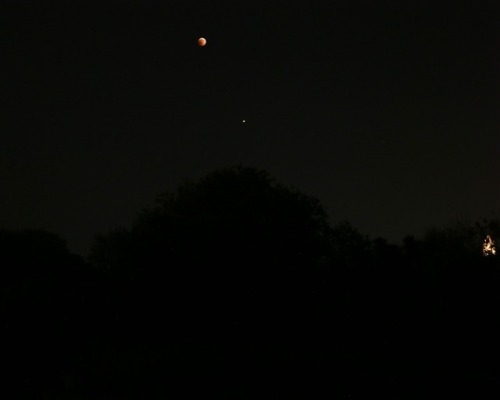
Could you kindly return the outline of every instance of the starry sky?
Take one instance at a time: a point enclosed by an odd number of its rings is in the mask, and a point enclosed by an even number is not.
[[[398,242],[407,234],[421,235],[426,228],[458,218],[497,217],[500,203],[499,30],[500,7],[497,1],[350,1],[342,0],[168,1],[74,1],[69,2],[39,1],[4,1],[0,6],[0,91],[0,228],[42,228],[60,234],[74,251],[85,255],[94,235],[121,225],[127,226],[142,208],[152,204],[159,193],[174,189],[186,179],[197,179],[218,168],[241,164],[266,169],[279,181],[321,199],[334,223],[346,219],[365,234]],[[205,48],[197,45],[199,36],[208,39]]]

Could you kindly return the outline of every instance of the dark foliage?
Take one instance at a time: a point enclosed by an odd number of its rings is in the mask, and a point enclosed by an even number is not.
[[[0,230],[0,269],[1,279],[0,286],[2,325],[2,361],[5,365],[3,390],[13,385],[18,398],[50,398],[51,393],[65,387],[65,375],[83,348],[81,340],[95,322],[94,317],[88,307],[94,296],[94,280],[81,258],[72,254],[67,250],[65,242],[53,234],[38,230],[16,231]]]
[[[4,364],[7,368],[5,388],[13,387],[19,398],[47,399],[266,398],[364,398],[379,396],[387,399],[437,397],[465,394],[483,398],[500,394],[498,365],[500,324],[500,263],[497,256],[484,257],[480,248],[486,235],[499,238],[499,221],[463,222],[429,230],[423,238],[406,237],[400,247],[380,238],[371,240],[344,221],[331,228],[319,201],[276,182],[264,171],[239,167],[217,171],[196,182],[182,184],[175,192],[162,194],[154,207],[143,210],[129,228],[121,228],[96,238],[90,263],[70,253],[61,239],[44,231],[0,231],[1,301]]]

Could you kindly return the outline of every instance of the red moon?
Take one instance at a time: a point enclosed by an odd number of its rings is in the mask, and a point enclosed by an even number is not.
[[[201,37],[203,38],[199,38],[197,43],[199,43],[197,44],[201,47],[205,46],[207,42],[205,38]]]

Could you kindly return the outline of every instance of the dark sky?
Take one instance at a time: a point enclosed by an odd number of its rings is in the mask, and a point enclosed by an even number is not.
[[[7,228],[44,228],[62,235],[73,250],[85,253],[94,234],[121,225],[128,225],[142,207],[152,204],[156,196],[187,179],[196,179],[217,168],[239,164],[267,169],[278,180],[319,198],[327,207],[333,223],[345,218],[369,236],[382,236],[396,242],[409,233],[421,235],[425,228],[459,217],[471,218],[496,216],[500,205],[500,162],[499,1],[288,1],[104,1],[72,1],[63,2],[39,1],[4,1],[0,7],[0,81],[2,105],[0,115],[0,226]],[[206,36],[207,46],[197,47],[197,38]]]

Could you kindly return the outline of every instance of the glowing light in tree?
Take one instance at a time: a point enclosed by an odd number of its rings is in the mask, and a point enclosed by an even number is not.
[[[495,255],[496,253],[495,245],[493,239],[488,234],[483,243],[483,255],[486,256]]]

